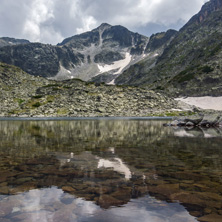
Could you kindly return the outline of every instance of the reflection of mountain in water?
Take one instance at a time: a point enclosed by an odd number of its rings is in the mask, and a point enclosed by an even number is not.
[[[25,154],[31,149],[38,148],[37,153],[41,150],[43,151],[47,148],[51,151],[70,151],[75,150],[75,152],[81,152],[87,150],[95,150],[96,148],[105,149],[108,147],[129,146],[145,145],[153,141],[159,140],[162,136],[166,138],[166,130],[160,127],[162,123],[161,121],[151,122],[153,121],[142,121],[106,120],[102,121],[98,120],[85,120],[81,121],[10,121],[2,121],[0,127],[0,138],[2,142],[1,146],[3,147],[7,146],[16,147],[18,153],[18,149],[25,149]],[[30,149],[26,149],[28,144],[31,145]],[[33,149],[31,152],[35,152]]]
[[[221,137],[205,138],[199,130],[186,132],[197,136],[190,137],[178,136],[178,132],[170,128],[164,128],[161,121],[89,120],[82,121],[57,121],[39,122],[27,121],[1,122],[0,129],[0,155],[1,165],[0,194],[13,194],[39,188],[55,186],[70,194],[92,201],[104,208],[126,204],[133,198],[137,198],[149,194],[159,199],[172,202],[178,201],[187,207],[191,215],[200,217],[207,214],[219,215],[221,207],[222,165]],[[213,134],[209,130],[207,134]]]
[[[222,137],[222,128],[220,127],[203,128],[201,127],[174,127],[175,135],[175,136],[184,137],[203,137],[207,138]]]

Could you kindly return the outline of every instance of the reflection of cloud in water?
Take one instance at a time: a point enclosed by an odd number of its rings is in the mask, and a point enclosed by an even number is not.
[[[124,208],[113,208],[106,212],[106,216],[107,218],[106,222],[112,222],[110,221],[120,222],[124,221],[131,222],[139,221],[140,222],[174,222],[172,221],[179,222],[193,222],[197,221],[194,217],[190,216],[188,212],[184,209],[184,207],[177,203],[172,203],[170,204],[163,201],[159,201],[151,197],[147,196],[142,198],[133,200],[127,204]]]
[[[176,136],[181,137],[193,137],[195,136],[190,133],[187,133],[187,131],[183,129],[177,131],[173,134]]]
[[[113,170],[122,174],[124,174],[126,179],[130,179],[131,177],[131,172],[129,168],[128,168],[126,164],[124,164],[122,160],[119,158],[114,158],[114,160],[113,161],[102,159],[100,159],[98,164],[98,168],[103,168],[101,167],[108,168],[113,168]]]
[[[7,202],[15,205],[13,211],[19,218],[23,218],[25,221],[36,222],[36,221],[47,222],[60,221],[58,220],[64,213],[64,217],[70,218],[70,221],[77,221],[76,218],[79,217],[89,217],[95,214],[96,211],[100,209],[99,207],[92,202],[84,200],[80,198],[76,198],[69,194],[64,193],[61,189],[57,189],[55,186],[51,188],[43,189],[38,190],[36,189],[25,193],[7,197]],[[62,203],[64,198],[71,198],[72,202],[66,205]]]
[[[67,193],[65,193],[60,189],[53,187],[51,188],[37,190],[37,189],[21,194],[5,197],[5,201],[12,206],[14,206],[14,213],[12,217],[13,222],[18,220],[15,218],[22,218],[26,221],[35,222],[39,221],[43,222],[64,221],[68,221],[72,222],[79,221],[88,221],[95,222],[99,221],[104,222],[120,222],[124,221],[133,222],[137,221],[144,222],[170,222],[174,221],[187,222],[192,222],[197,221],[194,217],[190,216],[183,206],[178,203],[168,203],[164,201],[159,201],[152,197],[148,196],[138,199],[133,199],[127,204],[122,207],[115,207],[105,210],[104,210],[92,202],[81,199]],[[64,200],[68,200],[66,199],[72,200],[68,203],[64,204]]]

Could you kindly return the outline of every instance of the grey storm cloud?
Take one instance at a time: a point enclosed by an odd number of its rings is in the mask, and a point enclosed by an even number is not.
[[[186,22],[196,13],[200,10],[201,7],[207,0],[188,0],[184,1],[178,0],[114,0],[50,0],[1,0],[0,15],[0,36],[6,36],[18,38],[24,38],[34,42],[39,42],[55,44],[62,41],[64,38],[90,30],[100,25],[101,23],[106,22],[112,25],[122,25],[133,31],[138,32],[145,35],[149,35],[156,32],[165,30],[169,28],[179,28]]]

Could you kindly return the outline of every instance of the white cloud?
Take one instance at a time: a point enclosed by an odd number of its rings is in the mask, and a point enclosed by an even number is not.
[[[177,28],[190,19],[194,14],[198,12],[203,4],[207,0],[187,0],[185,1],[177,0],[114,0],[110,1],[106,0],[21,0],[17,1],[13,0],[1,0],[0,17],[0,36],[9,36],[19,38],[25,38],[29,40],[55,44],[61,41],[65,38],[75,34],[90,30],[98,26],[103,22],[107,22],[113,25],[119,24],[124,26],[133,31],[142,32],[142,34],[150,34],[168,28]]]
[[[77,34],[84,33],[82,32],[88,31],[92,29],[96,26],[97,22],[94,17],[90,16],[85,17],[82,21],[82,25],[84,25],[80,28],[77,28],[76,30]]]
[[[42,39],[42,33],[43,35],[44,33],[43,38],[49,34],[51,26],[53,23],[54,17],[53,10],[54,6],[52,0],[33,0],[31,5],[29,7],[29,12],[27,18],[24,25],[23,32],[24,35],[27,36],[34,41],[41,41]]]

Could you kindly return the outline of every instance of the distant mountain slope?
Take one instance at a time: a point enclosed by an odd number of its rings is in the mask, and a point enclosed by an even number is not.
[[[47,44],[35,43],[28,43],[30,44],[7,46],[0,48],[0,61],[5,63],[14,65],[19,67],[26,72],[30,74],[35,76],[50,77],[56,76],[60,69],[60,66],[69,66],[71,62],[71,64],[75,65],[80,64],[83,60],[84,56],[79,53],[76,53],[66,47],[61,48]]]
[[[0,37],[0,47],[2,47],[10,45],[24,44],[31,43],[27,40],[23,39],[18,39],[6,37],[2,37],[1,39]]]
[[[158,59],[154,67],[150,67],[150,65],[147,61],[140,62],[131,67],[116,79],[116,84],[142,85],[154,89],[159,89],[169,93],[172,95],[222,95],[222,31],[222,0],[212,0],[204,5],[199,13],[192,17],[188,23],[178,32],[176,36],[164,50],[163,54]]]

